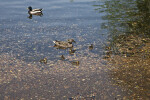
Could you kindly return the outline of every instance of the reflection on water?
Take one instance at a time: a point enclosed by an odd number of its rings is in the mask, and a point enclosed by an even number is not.
[[[39,16],[42,17],[43,15],[43,13],[39,13],[35,14],[29,14],[28,18],[31,19],[32,19],[33,15]]]
[[[13,1],[2,1],[0,5],[2,9],[0,20],[0,66],[0,99],[49,99],[53,100],[80,99],[90,100],[93,99],[100,100],[119,99],[123,99],[137,98],[147,99],[148,95],[148,89],[141,87],[143,86],[148,87],[146,80],[148,80],[149,70],[147,65],[149,64],[149,54],[147,51],[149,47],[149,19],[148,6],[144,6],[148,1],[124,0],[119,1],[117,0],[111,1],[105,0],[104,2],[100,1],[84,0],[85,1],[77,0],[62,0],[30,1],[27,0],[22,2],[17,0]],[[29,15],[26,9],[30,5],[35,8],[44,8],[43,11],[44,16],[41,17],[34,15],[27,17]],[[77,42],[73,44],[73,48],[70,48],[59,45],[52,42],[55,40],[64,41],[60,44],[72,44],[66,39],[73,39]],[[137,58],[140,65],[136,66],[137,62]],[[133,78],[138,80],[133,80],[132,76],[136,76]],[[138,66],[142,66],[141,70]],[[116,86],[116,81],[119,82]],[[142,72],[139,74],[136,72]],[[107,74],[111,74],[111,77]],[[129,78],[125,76],[131,76]],[[142,83],[142,86],[138,85]],[[134,91],[138,91],[140,94]],[[127,86],[127,88],[123,87]]]

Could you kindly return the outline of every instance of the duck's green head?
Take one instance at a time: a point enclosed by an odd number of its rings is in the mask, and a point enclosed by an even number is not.
[[[32,11],[32,7],[30,5],[28,8],[29,11]]]

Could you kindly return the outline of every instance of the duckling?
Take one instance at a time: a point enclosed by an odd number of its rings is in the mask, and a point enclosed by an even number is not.
[[[65,59],[64,55],[61,55],[61,59],[64,60],[65,60]]]
[[[69,54],[74,54],[76,50],[74,50],[71,48],[70,47]]]
[[[45,59],[42,59],[38,62],[42,63],[47,64],[47,58],[43,58]]]
[[[54,44],[60,47],[65,48],[72,48],[73,47],[72,42],[60,41],[54,40],[56,41],[53,41]]]
[[[28,8],[29,11],[27,12],[32,15],[36,15],[40,16],[43,15],[42,12],[43,9],[42,8],[40,9],[32,9],[32,7],[30,5]]]
[[[79,66],[80,62],[78,61],[72,61],[71,64],[74,65]]]
[[[89,47],[89,50],[92,50],[93,49],[93,45],[92,43]]]

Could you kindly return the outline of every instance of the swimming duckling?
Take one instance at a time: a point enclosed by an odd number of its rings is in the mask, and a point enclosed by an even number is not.
[[[89,50],[92,50],[93,49],[93,45],[92,43],[89,47]]]
[[[74,65],[79,66],[80,62],[78,61],[72,61],[71,64]]]
[[[36,15],[40,16],[43,15],[42,12],[43,9],[42,8],[40,9],[32,9],[32,7],[30,5],[28,8],[29,11],[27,12],[31,15]]]
[[[54,40],[56,41],[53,41],[54,44],[60,47],[67,48],[72,48],[73,47],[72,42],[60,41]]]
[[[69,54],[71,54],[71,55],[75,53],[76,50],[73,50],[71,47],[69,50]]]
[[[64,60],[65,60],[65,59],[64,55],[61,55],[61,59]]]
[[[45,59],[42,59],[38,62],[42,63],[47,64],[47,58],[43,58]]]

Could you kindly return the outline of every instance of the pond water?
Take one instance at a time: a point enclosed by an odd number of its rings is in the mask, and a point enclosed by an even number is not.
[[[90,0],[80,1],[58,0],[52,1],[54,0],[48,1],[36,1],[32,2],[27,0],[22,2],[23,1],[18,1],[16,0],[16,2],[11,3],[13,2],[4,1],[1,5],[2,9],[1,15],[2,15],[0,19],[1,21],[1,41],[2,47],[0,51],[2,53],[6,52],[6,53],[10,52],[19,56],[16,56],[20,59],[31,61],[40,59],[42,57],[47,57],[52,60],[56,58],[57,55],[67,55],[69,54],[64,51],[66,50],[56,50],[56,48],[53,48],[54,44],[53,41],[55,40],[59,40],[64,41],[68,39],[73,38],[76,42],[75,46],[73,47],[77,48],[77,53],[81,54],[81,53],[85,51],[90,44],[96,44],[96,49],[91,52],[99,52],[98,54],[102,55],[102,46],[101,44],[105,41],[107,36],[106,31],[100,29],[100,26],[103,21],[101,18],[102,14],[97,13],[94,9],[93,4],[94,6],[95,2]],[[28,12],[26,8],[32,5],[33,8],[43,8],[43,15],[42,17],[38,16],[33,16],[32,20],[28,18]],[[103,32],[104,36],[101,35]]]
[[[109,70],[112,69],[112,62],[110,65],[109,61],[103,58],[109,58],[108,55],[116,52],[116,47],[109,41],[115,40],[114,36],[116,36],[115,32],[122,30],[116,34],[124,34],[124,32],[129,32],[130,29],[123,30],[122,27],[125,27],[124,22],[121,27],[118,22],[127,16],[120,16],[121,18],[114,17],[119,20],[117,20],[118,27],[112,26],[111,25],[115,20],[107,20],[109,14],[106,10],[107,2],[109,0],[33,0],[22,0],[24,1],[16,0],[7,0],[3,1],[1,0],[0,7],[1,7],[0,14],[0,62],[0,75],[1,73],[0,82],[0,98],[5,100],[9,99],[30,100],[28,99],[43,100],[71,100],[75,99],[80,100],[108,100],[123,99],[125,100],[130,93],[127,93],[127,90],[123,89],[119,86],[115,85],[112,80],[111,74]],[[65,41],[68,39],[73,39],[77,42],[73,44],[73,48],[74,52],[71,52],[69,48],[65,49],[55,48],[53,41],[56,40]],[[43,8],[43,16],[39,16],[33,15],[32,19],[28,13],[28,6],[32,6],[34,10],[34,8]],[[41,61],[46,58],[48,62]],[[129,4],[132,4],[136,1],[134,0]],[[99,11],[100,7],[104,11]],[[109,34],[111,30],[113,34]],[[89,47],[93,43],[93,47]],[[65,58],[61,58],[63,54]],[[136,11],[138,10],[132,8]],[[109,49],[113,48],[113,50]],[[113,10],[112,15],[113,17]]]

